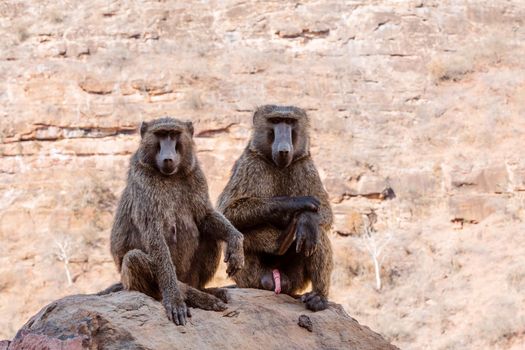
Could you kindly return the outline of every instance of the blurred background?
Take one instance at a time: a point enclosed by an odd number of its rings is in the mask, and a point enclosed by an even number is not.
[[[97,292],[119,279],[109,252],[109,234],[116,203],[125,183],[128,160],[140,141],[137,129],[140,121],[166,115],[194,121],[198,155],[209,182],[213,203],[227,182],[232,165],[249,139],[252,111],[256,106],[269,103],[297,105],[307,110],[312,119],[312,153],[333,205],[335,221],[331,238],[336,256],[330,296],[352,316],[404,349],[523,349],[525,345],[525,2],[513,1],[250,1],[17,1],[0,1],[0,312],[0,338],[12,338],[25,321],[52,300],[69,294]],[[213,284],[229,284],[222,265]]]

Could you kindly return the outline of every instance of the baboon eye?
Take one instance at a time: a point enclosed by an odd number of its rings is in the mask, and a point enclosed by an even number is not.
[[[270,129],[268,132],[268,140],[271,142],[275,141],[274,140],[274,133],[273,129]]]

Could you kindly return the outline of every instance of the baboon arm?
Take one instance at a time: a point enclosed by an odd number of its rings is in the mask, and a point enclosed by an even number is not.
[[[238,240],[242,240],[242,235],[232,224],[224,215],[214,210],[210,210],[207,214],[201,221],[199,228],[199,232],[207,236],[227,242]]]
[[[308,195],[314,196],[321,202],[318,213],[320,217],[320,225],[326,233],[330,228],[333,221],[333,215],[330,204],[328,194],[324,188],[324,187],[315,166],[311,163],[311,168],[305,172],[305,182],[310,184],[309,186],[312,191]]]
[[[243,239],[243,235],[220,213],[214,210],[210,210],[206,216],[204,217],[199,226],[199,230],[203,235],[209,239],[217,239],[225,241],[227,245],[225,256],[225,260],[228,264],[227,271],[228,275],[233,275],[244,266]]]
[[[237,229],[241,230],[252,227],[270,223],[280,226],[284,226],[289,220],[289,215],[285,212],[280,210],[279,207],[282,206],[282,202],[277,198],[243,197],[244,198],[235,199],[223,206],[223,213]]]
[[[288,228],[282,232],[281,236],[279,237],[280,245],[277,251],[277,255],[283,255],[287,251],[294,241],[295,237],[295,233],[297,224],[297,217],[294,217]]]
[[[174,292],[178,293],[176,269],[172,261],[171,255],[162,228],[157,224],[150,222],[150,225],[140,225],[139,228],[142,231],[143,243],[146,252],[150,257],[153,262],[153,267],[157,282],[164,298],[166,293]]]

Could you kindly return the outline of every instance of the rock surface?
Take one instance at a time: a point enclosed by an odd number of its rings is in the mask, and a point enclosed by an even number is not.
[[[232,289],[229,307],[225,312],[210,312],[192,308],[192,317],[186,326],[178,327],[169,321],[161,304],[143,294],[136,292],[119,292],[104,296],[84,295],[74,295],[56,301],[45,307],[28,321],[8,346],[7,350],[36,349],[156,349],[320,349],[393,350],[397,348],[389,344],[379,335],[348,316],[341,306],[332,303],[327,310],[315,313],[305,310],[302,303],[286,295],[275,296],[272,292],[246,289]],[[306,313],[312,324],[311,332],[298,326],[298,320]]]

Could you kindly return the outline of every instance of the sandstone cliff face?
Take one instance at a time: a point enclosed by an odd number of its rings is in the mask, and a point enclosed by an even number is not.
[[[145,349],[166,350],[173,349],[322,349],[391,350],[398,349],[387,343],[380,335],[361,325],[345,313],[341,306],[334,304],[326,310],[316,313],[305,310],[303,304],[286,295],[277,296],[269,291],[235,289],[231,291],[230,308],[223,312],[212,312],[194,309],[187,325],[178,327],[168,320],[161,304],[143,294],[135,292],[121,292],[103,296],[85,295],[70,296],[53,302],[29,320],[8,345],[7,350],[28,349]],[[311,329],[298,326],[299,318],[305,319]]]
[[[336,219],[332,236],[336,262],[331,298],[343,304],[351,315],[403,348],[449,349],[471,347],[521,348],[525,338],[525,258],[523,253],[525,208],[525,60],[525,7],[522,1],[401,1],[205,2],[93,1],[31,2],[4,1],[0,5],[0,253],[0,314],[0,336],[10,339],[25,320],[42,306],[62,295],[100,290],[118,278],[108,252],[108,235],[116,199],[124,185],[127,163],[138,142],[137,126],[140,121],[167,114],[195,121],[198,155],[208,178],[212,198],[216,198],[227,181],[232,164],[247,142],[253,107],[267,103],[295,104],[307,109],[313,120],[312,152],[333,204]],[[388,242],[383,251],[382,291],[373,289],[373,265],[362,242],[363,214],[376,216],[377,242]],[[62,254],[66,253],[73,284],[68,287]],[[227,282],[222,268],[215,284]],[[395,198],[386,201],[381,194],[393,191]]]

